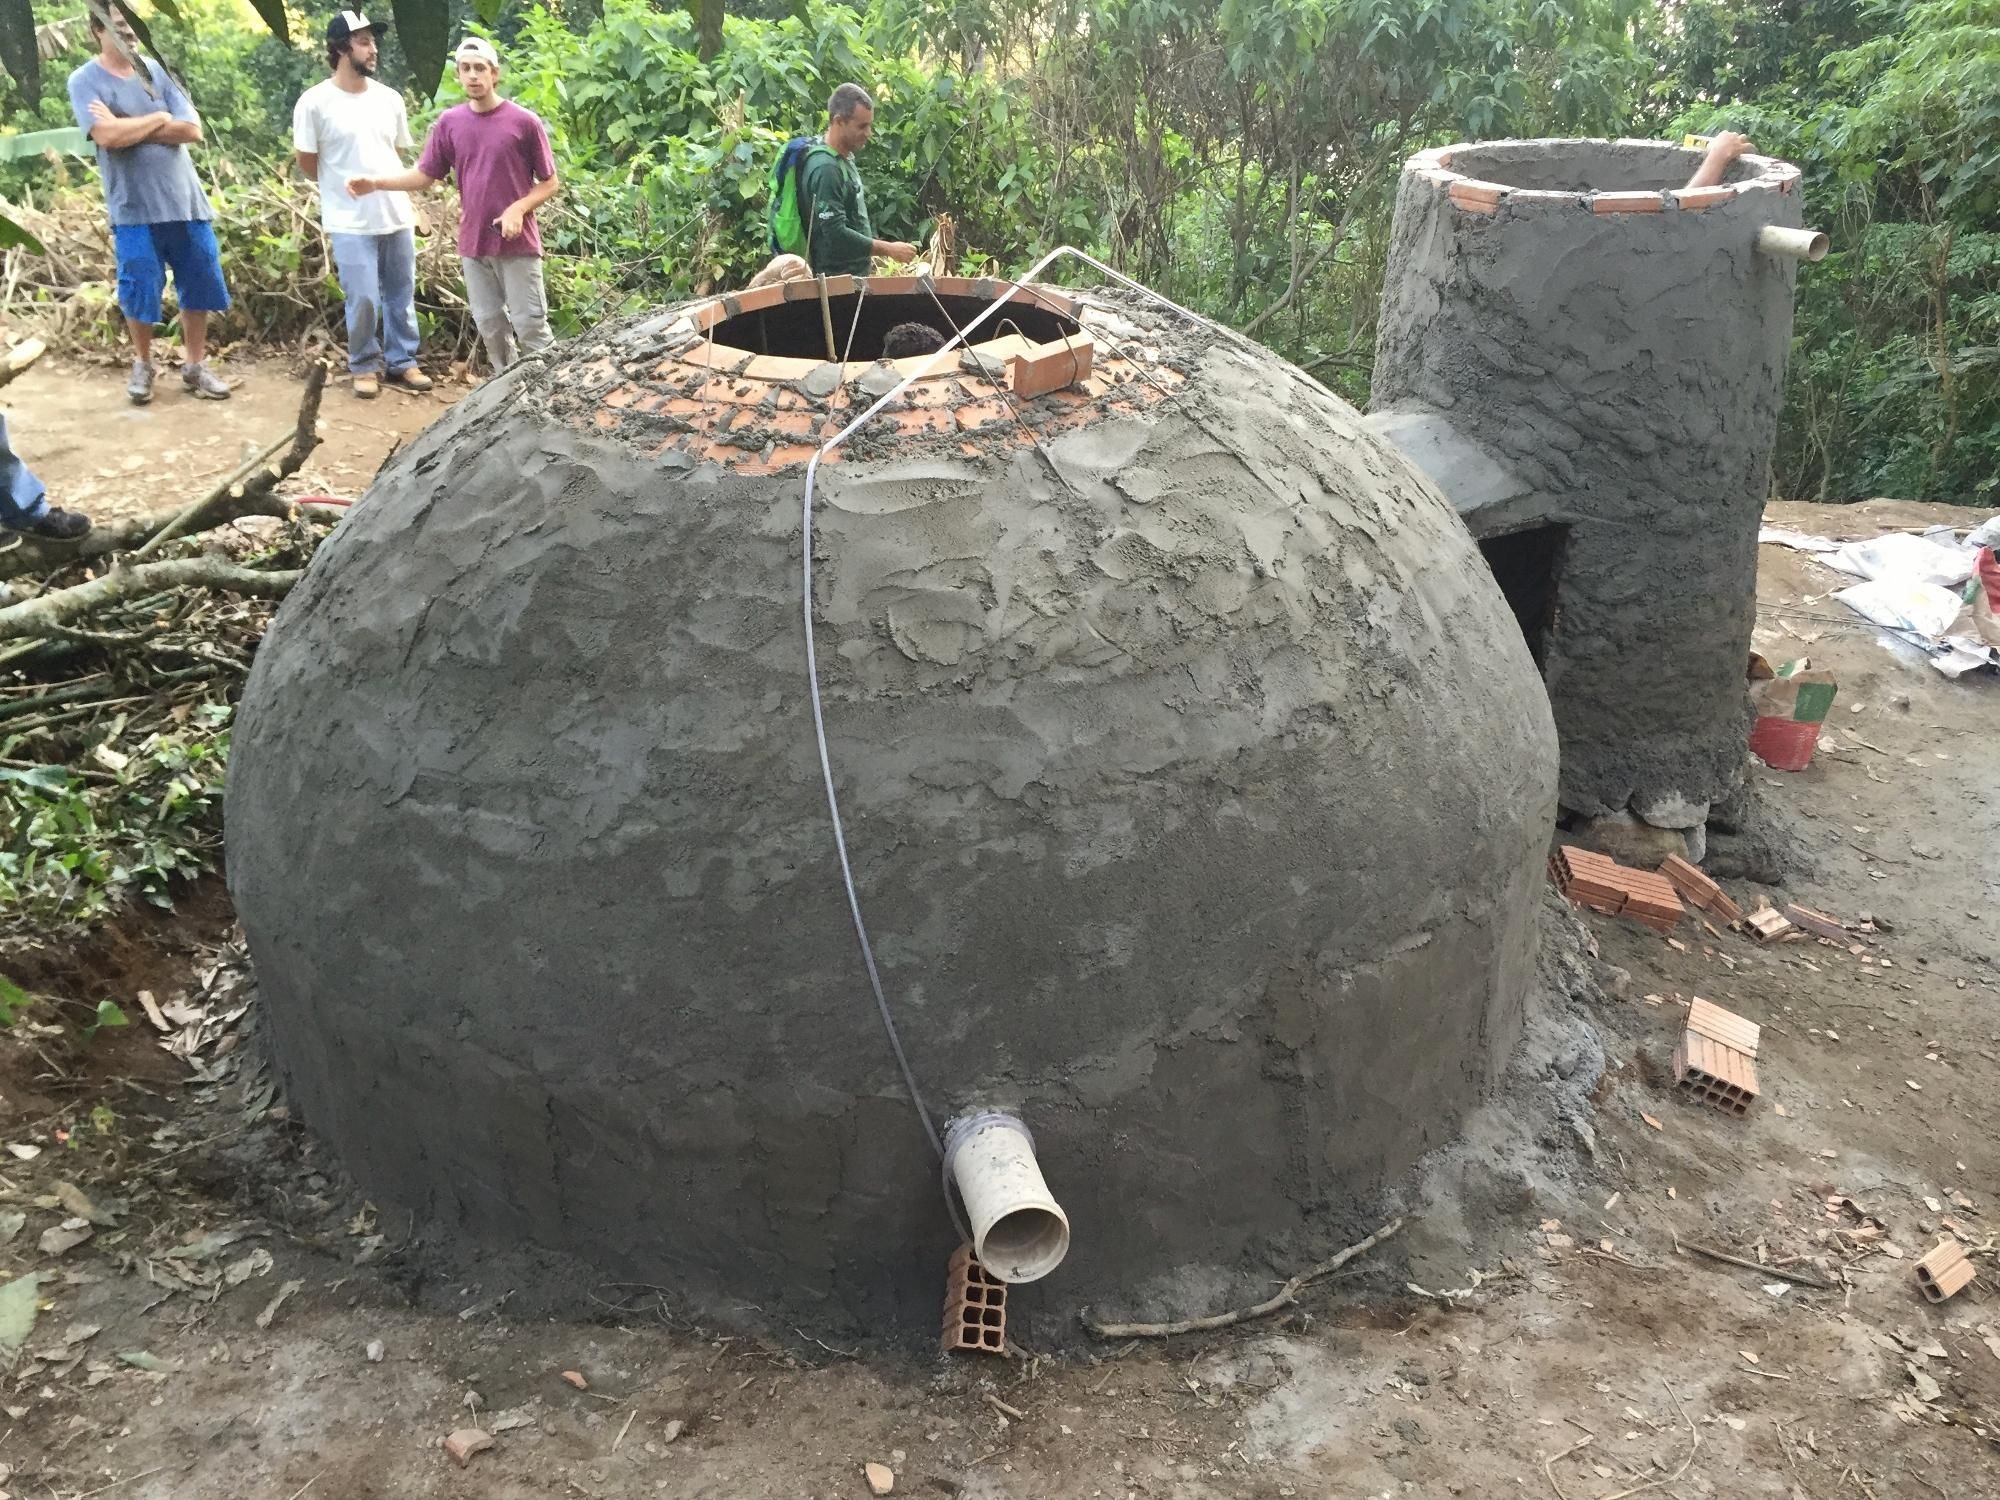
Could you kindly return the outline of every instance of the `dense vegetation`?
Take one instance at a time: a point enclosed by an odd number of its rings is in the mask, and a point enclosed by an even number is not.
[[[548,120],[567,187],[550,219],[552,298],[572,330],[628,306],[734,284],[763,260],[763,184],[779,144],[815,126],[831,85],[852,77],[873,86],[882,108],[864,168],[880,231],[922,242],[934,214],[954,215],[962,261],[1016,270],[1063,241],[1090,249],[1177,299],[1257,333],[1355,400],[1365,399],[1395,169],[1413,148],[1471,136],[1582,133],[1664,135],[1732,126],[1805,166],[1810,220],[1833,232],[1834,255],[1802,273],[1790,403],[1774,487],[1783,494],[1845,500],[1887,493],[2000,505],[2000,0],[1144,0],[874,0],[863,10],[811,0],[732,4],[715,46],[715,0],[682,9],[641,0],[514,0],[481,6],[507,57],[506,90]],[[280,43],[239,0],[177,0],[154,34],[207,118],[211,145],[203,152],[243,310],[235,332],[283,339],[329,323],[334,304],[306,185],[286,169],[291,101],[321,71],[315,18]],[[37,225],[90,224],[94,185],[88,165],[73,158],[0,165],[0,190]],[[65,303],[70,337],[116,335],[104,287],[78,307],[68,282],[109,276],[74,243],[42,271],[20,250],[6,284],[15,316],[24,296]],[[15,94],[0,127],[24,132],[67,123],[60,82],[89,46],[87,36],[50,62],[39,107]],[[436,337],[463,335],[446,235],[426,261],[425,311]],[[43,21],[80,12],[78,0],[36,0]],[[393,50],[387,75],[408,87],[419,80]],[[415,123],[453,99],[449,80]],[[483,23],[454,0],[454,22]]]

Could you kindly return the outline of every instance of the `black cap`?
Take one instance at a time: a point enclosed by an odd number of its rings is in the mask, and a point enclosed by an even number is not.
[[[390,22],[370,20],[363,12],[355,10],[341,10],[328,23],[326,38],[329,43],[343,41],[360,32],[371,31],[379,37],[390,30]]]

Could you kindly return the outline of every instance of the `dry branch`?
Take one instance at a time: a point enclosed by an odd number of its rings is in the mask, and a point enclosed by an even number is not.
[[[323,361],[315,361],[309,369],[289,449],[284,459],[275,467],[264,467],[283,439],[272,443],[213,490],[189,504],[133,554],[133,561],[142,561],[170,539],[194,527],[202,515],[224,499],[245,499],[254,485],[266,492],[301,467],[318,443],[317,417],[328,369]]]
[[[1295,1303],[1304,1287],[1338,1270],[1341,1266],[1397,1233],[1406,1221],[1399,1217],[1380,1227],[1368,1237],[1289,1279],[1273,1297],[1252,1306],[1207,1316],[1161,1323],[1101,1323],[1091,1318],[1086,1308],[1079,1315],[1086,1329],[1100,1339],[1159,1338],[1219,1329],[1271,1314]]]
[[[299,470],[321,440],[316,432],[319,406],[327,374],[325,365],[316,362],[308,372],[289,448],[274,466],[269,459],[288,438],[276,438],[258,455],[191,503],[96,527],[77,543],[57,543],[23,534],[18,546],[0,555],[0,579],[45,571],[109,554],[136,550],[132,560],[142,560],[165,542],[179,536],[224,525],[248,515],[289,516],[295,508],[273,496],[274,487]],[[305,506],[296,509],[337,519],[338,510]]]
[[[302,577],[302,570],[270,571],[243,567],[221,558],[207,556],[134,565],[118,564],[103,576],[83,584],[57,590],[0,610],[0,640],[52,634],[68,621],[122,601],[177,587],[196,586],[268,598],[280,598]]]

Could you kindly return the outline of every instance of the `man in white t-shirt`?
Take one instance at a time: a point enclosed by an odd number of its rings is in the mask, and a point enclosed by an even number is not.
[[[414,215],[406,193],[387,192],[356,200],[345,191],[350,177],[397,174],[405,165],[399,152],[413,148],[404,101],[398,92],[375,80],[380,36],[390,27],[353,10],[342,10],[328,23],[326,42],[331,77],[303,93],[295,108],[293,127],[296,158],[302,173],[318,182],[321,214],[345,302],[349,365],[356,397],[375,398],[383,377],[414,391],[429,390],[433,384],[418,366],[419,340],[414,303],[415,271]]]

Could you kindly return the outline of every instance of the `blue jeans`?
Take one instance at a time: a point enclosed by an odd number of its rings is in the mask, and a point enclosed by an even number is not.
[[[47,510],[44,486],[13,450],[7,432],[5,416],[0,416],[0,525],[17,526],[35,520]]]
[[[333,234],[329,236],[345,304],[349,369],[356,374],[399,374],[417,364],[419,340],[414,304],[415,251],[413,231],[406,229],[383,235]]]

